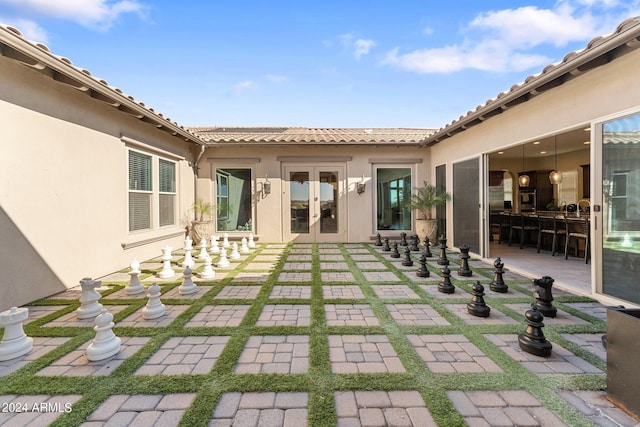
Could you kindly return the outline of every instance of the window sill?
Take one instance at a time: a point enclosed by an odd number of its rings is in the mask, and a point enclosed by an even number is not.
[[[130,236],[131,238],[136,237],[142,237],[143,235],[150,236],[143,239],[133,240],[121,243],[122,248],[125,250],[169,239],[176,237],[185,235],[185,231],[182,229],[177,229],[172,228],[173,231],[165,230],[150,231],[147,233],[136,234],[135,236]]]

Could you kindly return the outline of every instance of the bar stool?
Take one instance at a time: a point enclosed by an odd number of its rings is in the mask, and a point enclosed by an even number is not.
[[[559,236],[565,236],[566,232],[564,224],[561,228],[558,225],[558,219],[554,216],[538,215],[538,228],[537,249],[537,253],[540,253],[540,251],[544,235],[552,235],[552,257],[557,252]]]
[[[582,218],[582,217],[575,218],[565,218],[566,226],[565,253],[565,259],[568,259],[568,252],[571,239],[575,240],[575,256],[578,257],[578,251],[579,241],[583,239],[585,240],[585,263],[589,263],[590,253],[590,221],[588,217]]]
[[[519,213],[510,213],[510,228],[508,246],[511,246],[513,235],[514,230],[520,233],[520,244],[519,246],[521,250],[524,246],[525,234],[527,231],[532,232],[537,230],[537,222],[534,226],[531,220],[531,216],[526,216]]]

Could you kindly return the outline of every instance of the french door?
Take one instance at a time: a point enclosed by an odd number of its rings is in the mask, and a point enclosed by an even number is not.
[[[307,242],[341,242],[346,240],[346,220],[347,216],[345,198],[345,165],[341,164],[309,165],[284,165],[283,212],[283,228],[285,241]]]

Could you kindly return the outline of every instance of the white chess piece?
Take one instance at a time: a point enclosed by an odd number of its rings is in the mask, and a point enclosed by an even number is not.
[[[88,346],[85,354],[89,361],[98,361],[106,359],[118,353],[120,349],[121,339],[114,334],[112,330],[114,325],[113,321],[113,315],[103,308],[100,315],[96,316],[94,330],[97,333],[92,343]]]
[[[220,250],[219,248],[219,244],[218,239],[220,238],[216,235],[211,235],[210,238],[211,247],[210,252],[213,254],[219,254]]]
[[[125,288],[125,295],[136,295],[144,292],[145,288],[140,282],[138,275],[141,273],[140,268],[140,263],[134,257],[130,265],[130,272],[128,273],[130,276],[130,280],[128,284]]]
[[[83,278],[80,282],[82,291],[80,299],[81,306],[76,311],[78,319],[92,319],[99,315],[104,306],[98,302],[102,295],[95,290],[101,286],[101,281],[95,281],[90,278]]]
[[[250,252],[247,242],[247,238],[246,237],[242,237],[241,241],[241,245],[240,252],[244,254],[246,254]]]
[[[238,246],[237,242],[233,242],[232,247],[232,251],[229,257],[230,259],[235,260],[242,258],[238,250]]]
[[[200,274],[200,277],[204,279],[213,279],[215,276],[215,272],[212,268],[212,261],[211,257],[207,257],[206,259],[205,257],[205,265],[203,270]]]
[[[142,314],[144,319],[149,320],[155,319],[164,315],[165,313],[165,305],[161,302],[160,297],[161,296],[160,287],[155,281],[149,288],[148,293],[148,300],[146,306],[142,310]]]
[[[179,286],[178,290],[181,295],[189,295],[197,292],[197,287],[192,279],[192,270],[188,267],[186,267],[183,272],[183,276],[184,278],[182,284]]]
[[[23,308],[11,307],[10,309],[0,313],[0,327],[4,327],[4,332],[2,340],[0,343],[0,361],[4,361],[13,359],[29,353],[33,347],[33,339],[25,335],[23,328],[23,323],[28,317],[28,308]]]
[[[224,248],[222,249],[221,250],[221,255],[219,260],[217,264],[218,267],[223,268],[227,268],[230,266],[230,262],[227,258],[227,252],[225,248]]]
[[[185,248],[184,246],[185,253],[185,257],[182,264],[182,267],[188,267],[192,268],[195,263],[192,256],[192,252],[193,248],[192,243],[192,239],[188,235],[185,240]]]
[[[248,247],[251,248],[255,248],[256,246],[255,242],[254,241],[254,237],[253,233],[250,233],[249,236],[248,243]]]
[[[231,246],[229,242],[229,235],[228,233],[224,233],[223,236],[223,240],[222,247],[224,248],[228,248]]]
[[[162,247],[163,254],[162,258],[163,262],[163,268],[158,275],[160,278],[165,279],[171,278],[175,275],[175,271],[172,269],[171,264],[172,256],[171,251],[172,253],[172,247],[168,246]]]
[[[200,243],[200,252],[198,255],[198,259],[204,260],[208,255],[207,248],[207,242],[206,238],[203,238]]]

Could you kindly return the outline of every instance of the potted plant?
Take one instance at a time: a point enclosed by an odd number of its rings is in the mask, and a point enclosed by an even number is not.
[[[211,234],[213,230],[212,229],[213,220],[211,219],[214,209],[214,205],[201,199],[197,199],[192,206],[196,218],[191,222],[192,238],[194,244],[198,245],[204,239],[206,240]]]
[[[416,192],[412,194],[407,206],[411,209],[416,210],[419,214],[415,221],[416,225],[416,232],[422,241],[426,235],[431,242],[435,242],[437,238],[437,222],[432,216],[433,208],[443,204],[452,197],[446,192],[439,192],[436,187],[424,181],[423,186],[416,188]]]

